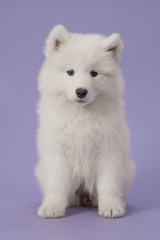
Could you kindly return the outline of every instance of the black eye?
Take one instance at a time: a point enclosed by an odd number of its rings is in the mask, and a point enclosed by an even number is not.
[[[75,70],[68,70],[67,73],[69,76],[73,76],[75,72],[73,71]]]
[[[99,74],[95,71],[91,71],[90,74],[92,77],[95,77]]]

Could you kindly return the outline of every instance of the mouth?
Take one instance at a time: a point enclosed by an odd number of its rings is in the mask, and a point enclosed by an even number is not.
[[[77,100],[73,102],[77,103],[75,104],[82,105],[86,105],[87,103],[87,101],[80,99]]]
[[[76,100],[76,102],[81,103],[87,102],[85,100],[79,99],[81,100]]]

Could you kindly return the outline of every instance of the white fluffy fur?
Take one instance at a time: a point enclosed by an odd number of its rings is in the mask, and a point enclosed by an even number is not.
[[[108,37],[96,34],[76,34],[70,33],[62,26],[58,24],[50,33],[46,43],[45,52],[46,58],[39,75],[39,84],[40,98],[38,106],[39,122],[38,137],[37,146],[38,144],[39,161],[36,168],[36,175],[42,190],[43,196],[43,201],[38,211],[39,216],[45,218],[53,218],[65,216],[65,210],[67,206],[76,206],[80,204],[80,198],[76,193],[78,188],[83,185],[85,191],[89,193],[93,206],[98,206],[98,215],[105,217],[121,217],[125,212],[125,200],[126,194],[134,174],[134,168],[133,164],[129,159],[129,136],[124,117],[124,107],[122,97],[124,85],[122,77],[118,66],[118,62],[123,48],[122,42],[118,34],[113,34]],[[79,87],[88,89],[88,93],[84,99],[84,102],[77,102],[78,98],[75,91]],[[66,72],[73,68],[75,72],[74,76],[69,76]],[[90,72],[93,70],[99,73],[96,77],[91,77]]]

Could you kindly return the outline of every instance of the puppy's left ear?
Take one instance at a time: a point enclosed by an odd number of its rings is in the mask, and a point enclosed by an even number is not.
[[[108,37],[107,38],[105,42],[105,51],[107,52],[111,52],[113,55],[114,59],[118,62],[120,59],[121,54],[124,47],[124,46],[119,34],[115,33],[112,34]]]

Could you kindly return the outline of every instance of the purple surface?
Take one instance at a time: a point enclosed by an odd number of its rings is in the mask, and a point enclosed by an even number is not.
[[[159,47],[160,39],[160,2],[155,0],[138,1],[98,0],[93,1],[85,0],[78,1],[70,0],[21,1],[16,0],[12,1],[7,0],[0,3],[0,116],[0,129],[0,239],[6,240],[11,239],[40,239],[63,239],[67,240],[78,239],[141,239],[159,239],[160,235],[159,223],[160,215],[160,192],[159,188],[160,178],[160,106],[160,51]],[[112,220],[100,218],[95,209],[76,208],[67,210],[67,218],[52,220],[41,220],[36,215],[36,211],[41,200],[41,196],[33,175],[33,170],[37,160],[35,144],[36,126],[36,119],[35,108],[38,96],[36,78],[43,59],[42,48],[46,37],[51,28],[58,23],[64,24],[70,31],[81,32],[97,32],[108,35],[113,32],[119,32],[125,43],[125,50],[123,54],[121,63],[126,83],[125,99],[126,103],[126,115],[131,132],[132,146],[132,157],[135,161],[137,166],[137,175],[128,198],[128,212],[124,218]]]

